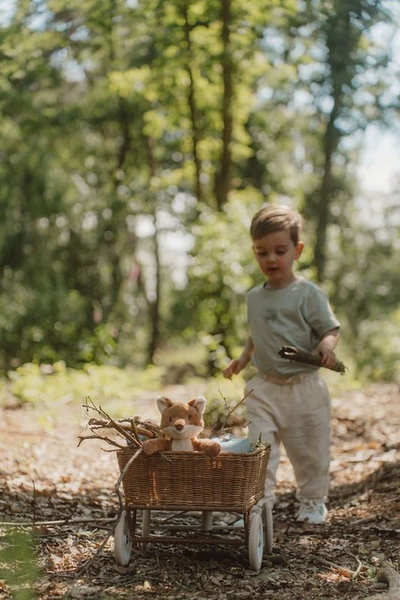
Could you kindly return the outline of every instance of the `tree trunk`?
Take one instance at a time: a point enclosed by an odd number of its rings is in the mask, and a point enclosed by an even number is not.
[[[318,282],[322,282],[325,276],[327,231],[330,218],[330,206],[332,195],[332,166],[333,154],[337,150],[341,135],[335,124],[342,111],[343,105],[343,83],[347,80],[346,73],[352,60],[351,55],[356,45],[352,36],[350,18],[350,10],[346,3],[339,3],[337,14],[327,21],[326,40],[328,52],[328,65],[330,69],[330,80],[333,90],[332,96],[333,104],[324,138],[324,170],[320,193],[318,209],[318,217],[314,255]]]
[[[318,216],[314,254],[318,282],[322,282],[324,278],[326,259],[326,244],[327,230],[329,222],[329,216],[331,196],[332,168],[332,160],[333,154],[337,147],[338,139],[337,130],[335,126],[335,121],[339,112],[339,94],[336,94],[333,107],[330,116],[325,135],[324,144],[324,155],[325,157],[323,178],[320,193],[318,208]]]
[[[155,299],[148,302],[151,327],[151,331],[147,354],[147,360],[149,364],[153,364],[155,352],[158,346],[160,334],[159,328],[160,320],[160,310],[161,274],[160,253],[158,232],[157,219],[157,210],[155,205],[153,217],[155,231],[153,239],[154,244],[155,272]],[[148,157],[151,177],[156,177],[156,166],[153,151],[153,140],[151,137],[147,137],[147,141]]]
[[[226,203],[231,186],[232,168],[231,147],[233,127],[232,109],[233,89],[233,67],[230,44],[230,25],[232,17],[231,12],[231,0],[221,0],[221,11],[222,27],[221,38],[223,46],[222,58],[223,78],[223,89],[222,112],[223,129],[222,138],[222,149],[219,169],[217,169],[215,180],[215,192],[218,210],[221,211],[224,204]]]
[[[111,231],[111,235],[107,242],[107,250],[108,258],[112,274],[112,284],[109,290],[109,295],[111,300],[108,306],[103,306],[103,319],[107,321],[115,306],[118,300],[124,279],[121,269],[119,252],[118,247],[118,241],[121,229],[121,214],[123,213],[124,205],[118,198],[118,187],[120,183],[116,171],[123,169],[128,154],[131,148],[130,126],[131,118],[124,99],[120,97],[118,99],[118,124],[121,132],[122,142],[118,150],[114,170],[111,175],[113,183],[113,199],[111,204],[112,214],[111,220],[106,226],[106,231]],[[111,71],[115,68],[116,55],[116,43],[114,27],[114,20],[117,9],[117,0],[109,0],[108,11],[108,18],[105,22],[105,26],[107,31],[108,47],[108,59],[106,62],[106,69],[107,73]]]
[[[130,115],[123,98],[119,98],[119,110],[118,119],[122,141],[117,153],[115,165],[114,167],[115,171],[112,175],[114,192],[113,196],[113,200],[111,204],[112,216],[105,229],[113,234],[107,242],[107,248],[108,258],[112,274],[112,284],[109,291],[111,301],[108,307],[103,307],[103,311],[104,321],[108,319],[114,307],[118,300],[124,279],[120,263],[120,255],[118,247],[118,242],[123,225],[121,221],[121,215],[124,219],[124,211],[125,205],[118,197],[118,188],[120,181],[117,176],[117,171],[122,170],[124,166],[129,152],[131,148],[130,121]]]
[[[160,334],[160,271],[161,273],[160,265],[160,253],[157,218],[154,214],[154,223],[155,231],[153,239],[154,245],[154,254],[156,270],[155,281],[156,283],[155,296],[154,300],[149,303],[149,308],[151,327],[151,332],[148,350],[148,357],[147,361],[150,365],[154,363],[154,356],[158,346]]]
[[[201,182],[201,163],[198,152],[198,146],[200,139],[200,131],[198,125],[198,112],[196,103],[195,82],[191,64],[192,52],[192,48],[190,32],[191,30],[188,15],[188,8],[187,4],[183,4],[183,15],[185,23],[184,29],[187,54],[187,60],[185,66],[190,82],[188,96],[188,103],[190,112],[192,127],[192,146],[193,158],[195,166],[195,192],[198,200],[202,201],[203,198]]]

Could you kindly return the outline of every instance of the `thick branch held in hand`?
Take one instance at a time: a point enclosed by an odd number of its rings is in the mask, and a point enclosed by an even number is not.
[[[321,356],[318,354],[313,353],[304,351],[301,351],[296,348],[289,346],[282,346],[278,352],[281,357],[287,359],[291,361],[312,365],[318,367],[322,367]],[[335,366],[331,370],[341,373],[345,373],[347,369],[345,365],[341,361],[337,360]]]

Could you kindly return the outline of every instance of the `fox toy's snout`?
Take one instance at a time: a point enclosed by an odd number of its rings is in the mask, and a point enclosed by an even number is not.
[[[174,426],[178,431],[182,431],[186,423],[185,422],[183,419],[179,419],[181,420],[176,421]]]

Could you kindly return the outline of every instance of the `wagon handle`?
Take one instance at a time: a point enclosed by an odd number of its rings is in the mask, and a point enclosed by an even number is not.
[[[318,354],[305,351],[300,351],[294,347],[288,346],[282,346],[278,352],[280,356],[291,361],[299,362],[300,363],[313,365],[319,367],[323,367],[321,360],[321,356]],[[336,372],[343,374],[346,372],[347,368],[341,361],[337,360],[333,368],[325,367]]]

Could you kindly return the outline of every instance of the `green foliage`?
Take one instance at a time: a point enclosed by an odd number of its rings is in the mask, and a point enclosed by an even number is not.
[[[261,200],[259,193],[254,190],[233,194],[223,213],[217,213],[204,209],[199,223],[194,230],[196,241],[191,254],[191,259],[188,271],[188,287],[178,297],[172,313],[175,329],[180,325],[182,338],[189,340],[196,336],[207,349],[212,372],[220,370],[235,344],[244,337],[246,328],[246,313],[245,302],[247,291],[252,285],[256,269],[252,259],[251,241],[249,235],[250,220]]]
[[[392,293],[399,275],[394,243],[384,244],[360,226],[355,204],[359,133],[373,120],[391,120],[389,47],[370,34],[376,24],[390,28],[389,6],[363,0],[302,3],[231,0],[228,17],[218,3],[196,0],[187,3],[174,0],[103,3],[59,0],[33,3],[17,0],[9,21],[0,21],[0,371],[27,364],[63,362],[70,367],[97,364],[143,367],[158,360],[160,349],[203,345],[206,357],[197,361],[192,376],[217,373],[246,336],[245,295],[258,280],[247,232],[250,218],[263,202],[291,202],[305,213],[308,248],[302,267],[316,273],[312,249],[322,212],[321,189],[327,156],[328,124],[332,122],[332,156],[327,223],[327,280],[335,305],[349,331],[348,344],[361,346],[356,355],[359,372],[374,377],[394,377],[395,355],[386,350],[398,342],[389,330],[390,343],[380,352],[383,336],[378,334],[383,313],[393,317],[399,295]],[[222,171],[229,189],[228,200],[216,210],[217,190]],[[377,263],[391,264],[383,269],[383,285]],[[353,244],[359,234],[369,243]]]
[[[35,549],[31,535],[25,532],[12,530],[1,538],[0,564],[0,579],[5,581],[7,587],[14,592],[12,597],[18,600],[34,600],[37,596],[33,586],[35,582],[39,577],[39,573],[35,559]]]
[[[243,397],[244,381],[242,377],[237,377],[232,381],[225,379],[220,375],[212,379],[208,380],[205,390],[205,396],[207,400],[206,410],[204,416],[205,426],[217,430],[223,426],[228,428],[231,427],[242,427],[245,423],[245,404],[240,402]],[[234,407],[233,413],[229,414]]]
[[[399,310],[396,313],[390,316],[382,319],[373,321],[367,320],[358,323],[358,328],[357,343],[351,345],[357,355],[356,364],[356,374],[365,381],[395,381],[399,379],[400,375],[400,336],[398,335],[399,319]]]
[[[134,405],[135,399],[140,399],[143,393],[156,392],[162,388],[162,380],[165,374],[165,368],[152,366],[140,371],[104,365],[87,364],[80,370],[67,368],[64,362],[60,361],[52,365],[40,365],[28,363],[8,373],[8,380],[2,379],[0,389],[0,404],[6,404],[10,395],[25,403],[37,404],[47,407],[51,411],[52,405],[57,405],[61,402],[70,402],[78,406],[84,404],[85,398],[89,396],[98,405],[112,408],[113,413],[117,416],[126,416],[127,406],[132,408],[127,412],[134,412]]]
[[[359,225],[355,232],[353,216],[350,212],[342,215],[343,221],[342,227],[333,229],[331,242],[338,250],[337,255],[328,261],[328,272],[330,283],[329,292],[343,325],[343,338],[346,346],[354,361],[354,371],[358,377],[368,380],[396,380],[400,375],[398,326],[400,295],[398,285],[399,270],[398,251],[394,242],[399,235],[398,216],[398,207],[393,206],[383,217],[379,227]]]

